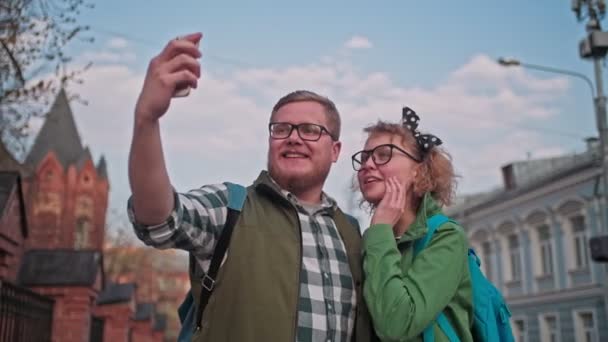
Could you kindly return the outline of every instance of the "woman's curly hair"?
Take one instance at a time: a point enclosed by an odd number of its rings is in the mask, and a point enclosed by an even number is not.
[[[434,147],[427,152],[423,153],[411,131],[407,129],[400,124],[380,120],[376,123],[364,128],[364,132],[368,133],[368,137],[383,134],[389,134],[399,136],[404,145],[410,147],[417,157],[422,160],[418,165],[418,171],[413,182],[413,190],[416,196],[420,198],[424,196],[425,193],[430,192],[432,197],[442,205],[447,206],[451,204],[454,198],[457,182],[450,154],[441,147]]]

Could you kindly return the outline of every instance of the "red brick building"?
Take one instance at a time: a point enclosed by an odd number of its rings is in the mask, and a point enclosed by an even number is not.
[[[37,249],[28,251],[24,257],[19,275],[19,285],[24,286],[40,294],[54,299],[53,323],[52,330],[53,341],[87,341],[90,335],[94,309],[98,295],[102,291],[103,277],[102,257],[100,252],[91,250],[87,251],[52,249]]]
[[[46,118],[24,163],[18,163],[1,143],[0,146],[0,181],[0,300],[0,340],[76,342],[91,341],[134,341],[135,336],[147,341],[163,341],[166,317],[156,314],[154,306],[146,315],[138,311],[137,286],[106,284],[103,262],[103,253],[106,214],[110,187],[104,158],[94,161],[88,148],[82,144],[66,94],[60,91]],[[48,317],[39,322],[32,320],[34,310],[37,315]],[[18,302],[20,307],[4,307]]]
[[[95,315],[104,319],[104,333],[103,331],[104,340],[109,342],[118,341],[129,341],[132,333],[132,325],[131,321],[135,314],[136,307],[135,296],[136,285],[132,284],[107,284],[103,293],[98,297],[97,306],[94,311]]]
[[[146,247],[124,246],[112,246],[108,244],[104,252],[106,267],[106,278],[115,283],[137,283],[136,302],[141,303],[154,303],[155,312],[157,317],[161,312],[164,321],[165,337],[167,341],[176,341],[180,326],[177,309],[184,299],[186,294],[190,288],[189,276],[187,270],[188,261],[185,254],[181,254],[174,250],[157,250]],[[140,310],[148,308],[144,305],[139,305]]]
[[[166,319],[165,315],[157,313],[153,304],[149,303],[137,304],[135,300],[136,286],[133,282],[126,284],[109,284],[98,299],[95,311],[95,315],[104,319],[104,342],[127,341],[143,341],[162,342],[165,337],[164,331],[166,327]]]
[[[28,229],[25,212],[25,204],[23,195],[21,178],[18,172],[12,171],[10,172],[0,172],[0,275],[0,279],[5,279],[12,282],[16,281],[21,260],[24,249],[24,242],[28,235]]]
[[[62,91],[58,96],[49,113],[24,163],[32,171],[26,181],[26,202],[28,206],[28,216],[31,234],[26,243],[27,249],[47,249],[102,250],[104,238],[106,213],[108,202],[109,184],[104,156],[95,164],[88,148],[83,146],[76,127],[66,94]]]

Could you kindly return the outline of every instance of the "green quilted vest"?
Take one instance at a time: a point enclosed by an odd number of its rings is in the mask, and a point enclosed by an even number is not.
[[[247,189],[247,198],[235,227],[227,253],[227,257],[217,276],[214,290],[204,311],[201,329],[196,331],[193,336],[193,342],[210,341],[216,342],[227,341],[295,341],[297,326],[297,307],[299,295],[301,260],[301,245],[299,220],[295,207],[285,198],[271,181],[266,172],[263,172],[254,184]],[[361,239],[359,232],[349,222],[346,216],[338,209],[334,214],[334,220],[345,245],[357,294],[357,303],[355,329],[353,337],[356,342],[371,341],[373,331],[369,315],[362,296]],[[195,303],[199,303],[200,281],[192,281]]]

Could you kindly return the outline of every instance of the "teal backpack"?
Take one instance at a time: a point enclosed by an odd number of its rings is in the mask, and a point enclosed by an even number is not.
[[[510,321],[511,314],[503,297],[496,287],[484,276],[480,268],[481,262],[472,248],[468,249],[468,263],[472,284],[474,316],[473,331],[473,337],[475,341],[505,342],[513,342],[514,338],[511,330]],[[428,221],[428,231],[425,237],[418,240],[414,243],[414,256],[418,255],[430,242],[434,234],[440,227],[443,224],[450,221],[460,226],[460,225],[443,214],[439,214],[431,217]],[[451,342],[459,342],[460,340],[443,312],[437,316],[436,321],[440,328]],[[431,324],[423,331],[423,338],[424,342],[434,342],[433,324]]]

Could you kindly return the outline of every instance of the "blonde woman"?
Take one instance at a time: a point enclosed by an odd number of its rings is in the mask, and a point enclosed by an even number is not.
[[[449,155],[438,146],[443,142],[436,136],[422,134],[417,130],[419,118],[414,111],[407,107],[403,109],[401,122],[393,123],[381,121],[363,130],[368,134],[364,149],[351,156],[363,198],[374,209],[371,224],[364,234],[363,253],[363,266],[365,274],[364,297],[369,307],[376,332],[383,341],[445,341],[449,340],[472,341],[473,308],[472,287],[467,258],[468,244],[466,236],[462,228],[452,221],[444,223],[430,238],[424,249],[414,252],[416,244],[427,235],[430,220],[442,212],[441,207],[450,203],[455,189],[454,172]],[[437,319],[440,315],[448,323],[440,324]],[[446,332],[444,326],[449,325],[451,332]]]

